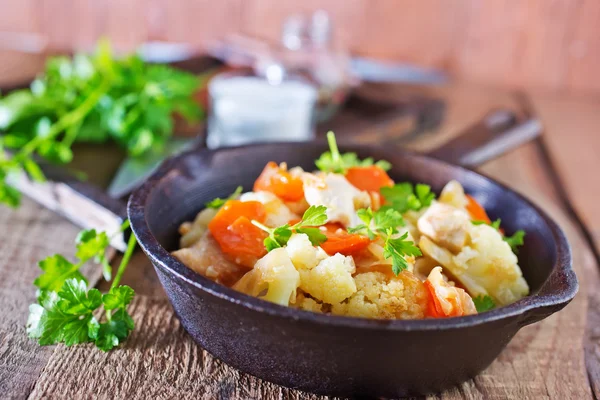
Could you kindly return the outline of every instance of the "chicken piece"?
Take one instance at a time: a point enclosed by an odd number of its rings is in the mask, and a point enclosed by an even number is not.
[[[451,285],[445,280],[442,274],[442,268],[438,266],[431,271],[425,283],[425,285],[431,294],[432,300],[428,306],[427,316],[438,318],[447,317],[453,317],[478,314],[472,299],[466,291]]]
[[[285,306],[289,306],[290,302],[295,302],[296,298],[296,290],[300,283],[300,277],[298,272],[295,268],[288,254],[284,248],[278,248],[271,251],[262,258],[258,260],[253,269],[244,275],[233,287],[237,291],[275,303]]]
[[[458,253],[465,245],[468,239],[469,232],[472,226],[468,214],[464,211],[446,204],[436,202],[430,206],[428,210],[419,218],[417,226],[422,235],[427,236],[439,245],[446,248],[454,253]]]
[[[173,255],[189,268],[198,273],[212,280],[227,286],[231,286],[239,280],[248,270],[248,269],[229,260],[221,250],[219,245],[207,229],[192,247],[184,248],[172,252]]]
[[[208,229],[208,225],[212,219],[216,214],[218,209],[206,208],[198,213],[194,221],[192,222],[184,222],[180,227],[178,232],[182,235],[180,239],[180,247],[183,248],[192,246],[201,238]]]
[[[487,295],[491,296],[497,305],[502,306],[515,302],[529,293],[529,288],[523,276],[516,257],[507,243],[502,239],[502,235],[495,229],[487,225],[472,226],[470,234],[471,242],[455,255],[446,249],[434,243],[426,237],[421,238],[419,245],[423,253],[436,261],[451,273],[455,279],[465,287],[472,296]]]
[[[439,196],[438,201],[445,204],[458,208],[465,211],[468,203],[467,197],[466,197],[463,186],[456,180],[452,180],[446,184]]]
[[[264,224],[269,227],[277,227],[286,224],[291,220],[301,218],[296,214],[292,213],[282,200],[278,198],[275,194],[265,191],[260,191],[256,192],[248,192],[241,195],[240,200],[244,202],[251,201],[257,201],[263,204],[265,208],[266,217]]]
[[[333,304],[331,308],[332,314],[367,318],[394,319],[417,319],[424,318],[429,302],[429,295],[423,283],[408,271],[403,271],[398,276],[380,272],[369,272],[357,274],[354,278],[357,290],[348,300],[340,303]]]
[[[338,222],[346,227],[351,226],[355,226],[361,223],[356,213],[357,209],[371,207],[371,199],[368,193],[357,189],[341,174],[328,173],[319,175],[307,174],[303,174],[305,198],[309,205],[323,205],[327,207],[328,222]]]

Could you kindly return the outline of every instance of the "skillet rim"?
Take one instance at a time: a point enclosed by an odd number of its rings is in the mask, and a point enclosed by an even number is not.
[[[578,280],[572,266],[571,248],[562,229],[548,214],[519,193],[485,174],[435,158],[397,147],[395,157],[407,157],[419,158],[432,163],[434,169],[443,166],[452,168],[468,175],[473,174],[497,186],[523,202],[537,213],[549,227],[557,250],[556,260],[548,277],[536,293],[527,296],[512,304],[479,314],[466,316],[437,319],[399,320],[388,320],[320,314],[284,306],[273,303],[241,293],[211,280],[191,270],[166,250],[153,235],[147,223],[145,205],[156,185],[173,171],[182,160],[190,156],[243,150],[267,146],[316,145],[323,141],[318,140],[309,142],[298,143],[282,142],[258,143],[241,146],[216,149],[192,149],[164,161],[148,180],[132,193],[128,201],[127,210],[132,230],[140,246],[154,265],[159,267],[169,274],[205,292],[218,298],[257,312],[261,312],[276,317],[334,327],[400,331],[424,331],[447,330],[475,326],[512,317],[526,318],[529,312],[555,306],[566,306],[577,294],[579,286]],[[360,146],[367,153],[376,149],[385,150],[384,146],[350,143],[340,143],[340,148],[349,145]],[[561,273],[564,277],[562,290],[551,287],[553,278],[557,278]],[[540,319],[544,318],[555,311],[550,311]]]

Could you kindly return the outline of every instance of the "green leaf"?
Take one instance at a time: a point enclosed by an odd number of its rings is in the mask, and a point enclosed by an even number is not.
[[[487,221],[479,220],[472,220],[471,223],[476,226],[481,225],[488,225],[492,227],[497,230],[501,229],[500,228],[501,223],[501,219],[497,219],[489,224]]]
[[[15,132],[14,133],[8,134],[4,136],[0,137],[2,144],[7,148],[12,149],[16,149],[21,147],[28,143],[31,137],[21,133]]]
[[[125,308],[130,303],[133,298],[135,293],[133,289],[128,286],[124,285],[113,288],[106,294],[102,295],[102,302],[106,310],[111,310],[119,308]]]
[[[93,311],[102,304],[102,296],[98,289],[93,288],[88,291],[86,282],[84,280],[76,279],[67,279],[58,294],[61,299],[58,304],[62,310],[70,314],[82,314]]]
[[[15,188],[0,181],[0,202],[10,207],[15,208],[20,205],[21,193]]]
[[[521,230],[517,230],[512,236],[508,237],[503,237],[504,241],[508,243],[515,254],[518,254],[518,246],[522,246],[524,243],[525,231]]]
[[[375,163],[372,158],[367,158],[363,160],[359,159],[356,153],[347,153],[341,154],[338,148],[334,133],[330,131],[327,134],[327,138],[330,149],[330,152],[325,152],[314,162],[319,170],[326,172],[340,173],[343,174],[350,168],[355,167],[365,167],[375,165],[387,171],[391,168],[391,164],[387,161],[381,160]]]
[[[397,275],[402,271],[408,268],[408,264],[404,256],[421,256],[422,254],[419,248],[414,245],[414,242],[407,240],[408,233],[403,234],[400,238],[395,239],[391,238],[392,230],[390,227],[387,232],[387,237],[384,246],[384,257],[388,258],[392,258],[392,270],[395,275]]]
[[[404,213],[410,210],[414,210],[417,211],[426,206],[430,205],[432,200],[435,199],[435,195],[430,192],[430,188],[428,185],[420,184],[417,185],[417,193],[415,193],[415,188],[410,182],[406,182],[402,183],[398,183],[391,187],[383,187],[379,190],[386,201],[386,204],[401,213]]]
[[[45,180],[45,176],[38,164],[36,163],[31,159],[24,159],[23,162],[23,166],[25,170],[32,179],[38,182],[44,182]]]
[[[431,188],[429,185],[418,183],[415,187],[415,194],[421,205],[421,208],[424,207],[430,206],[432,201],[435,199],[435,194],[431,192]]]
[[[242,192],[243,191],[243,187],[242,186],[238,186],[234,192],[228,197],[224,199],[220,198],[216,198],[208,202],[204,205],[208,208],[218,209],[222,207],[227,201],[237,199]]]
[[[327,208],[321,205],[319,206],[310,206],[305,212],[303,216],[301,221],[293,226],[319,226],[325,224],[327,221],[327,213],[326,215]]]
[[[101,262],[104,257],[105,259],[105,253],[110,243],[108,236],[105,232],[97,233],[95,229],[87,229],[89,230],[84,230],[79,233],[76,239],[77,250],[76,255],[79,259],[83,261],[95,258],[97,262]]]
[[[69,146],[59,142],[45,141],[38,148],[38,154],[39,154],[46,159],[52,162],[60,164],[66,164],[71,162],[73,158],[73,154]]]
[[[51,120],[47,117],[43,117],[36,123],[35,130],[35,135],[42,138],[46,137],[50,131],[52,124]]]
[[[34,285],[42,290],[59,291],[62,287],[67,279],[86,280],[81,273],[77,271],[77,267],[61,255],[57,254],[45,259],[39,262],[39,267],[45,272],[34,280]]]
[[[266,239],[265,237],[263,244],[264,242],[265,247],[267,250],[269,252],[277,248],[283,247],[278,243],[279,242],[270,236],[269,235]]]
[[[319,246],[327,240],[327,236],[318,228],[312,227],[306,227],[302,228],[297,228],[295,233],[302,233],[307,235],[310,241],[313,246]]]
[[[128,153],[133,156],[139,156],[148,151],[152,147],[155,142],[155,138],[153,132],[146,128],[147,127],[143,127],[138,129],[134,132],[132,137],[128,140],[127,144],[128,148]]]
[[[474,303],[478,313],[480,313],[494,309],[496,306],[494,301],[490,296],[486,295],[479,295],[481,296],[474,297],[473,300]]]
[[[105,323],[100,324],[100,326],[96,334],[95,343],[97,347],[104,351],[108,351],[117,346],[128,337],[130,333],[134,328],[134,322],[124,309],[121,309],[114,314],[113,313],[111,320]]]

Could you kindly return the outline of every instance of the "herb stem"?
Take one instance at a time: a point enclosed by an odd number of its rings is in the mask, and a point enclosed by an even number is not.
[[[135,236],[131,233],[130,239],[129,237],[127,248],[119,265],[117,272],[113,281],[111,285],[111,289],[117,287],[125,271],[131,257],[135,248],[136,240]]]
[[[333,163],[335,164],[339,164],[340,160],[340,155],[339,151],[333,131],[329,131],[327,134],[327,139],[330,149]]]
[[[264,231],[268,233],[271,233],[272,229],[266,226],[255,220],[251,220],[251,223],[259,228]]]

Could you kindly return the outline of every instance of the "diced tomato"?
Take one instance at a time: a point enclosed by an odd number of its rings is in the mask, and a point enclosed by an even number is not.
[[[303,182],[299,177],[294,177],[288,172],[286,168],[282,168],[274,162],[268,162],[261,174],[255,182],[254,187],[254,191],[268,191],[273,193],[284,201],[296,202],[304,199]]]
[[[364,249],[369,245],[370,241],[368,237],[361,235],[348,233],[341,225],[329,223],[323,226],[322,229],[323,233],[327,236],[327,241],[326,241],[320,245],[327,254],[332,255],[339,253],[346,255],[352,255],[357,253]]]
[[[393,186],[394,182],[393,181],[384,170],[377,166],[373,165],[374,166],[362,167],[355,167],[349,168],[345,175],[346,178],[352,185],[361,190],[372,192],[379,192],[380,188],[386,186]]]
[[[251,223],[252,218],[262,223],[265,219],[265,211],[264,207],[260,202],[254,201],[243,202],[238,200],[230,200],[223,206],[209,224],[208,227],[212,235],[219,244],[223,252],[229,255],[239,263],[251,268],[257,260],[266,254],[266,250],[262,241],[268,236],[265,232]]]
[[[491,221],[484,208],[470,195],[466,195],[468,202],[466,208],[470,215],[473,220],[482,221],[490,225]]]

